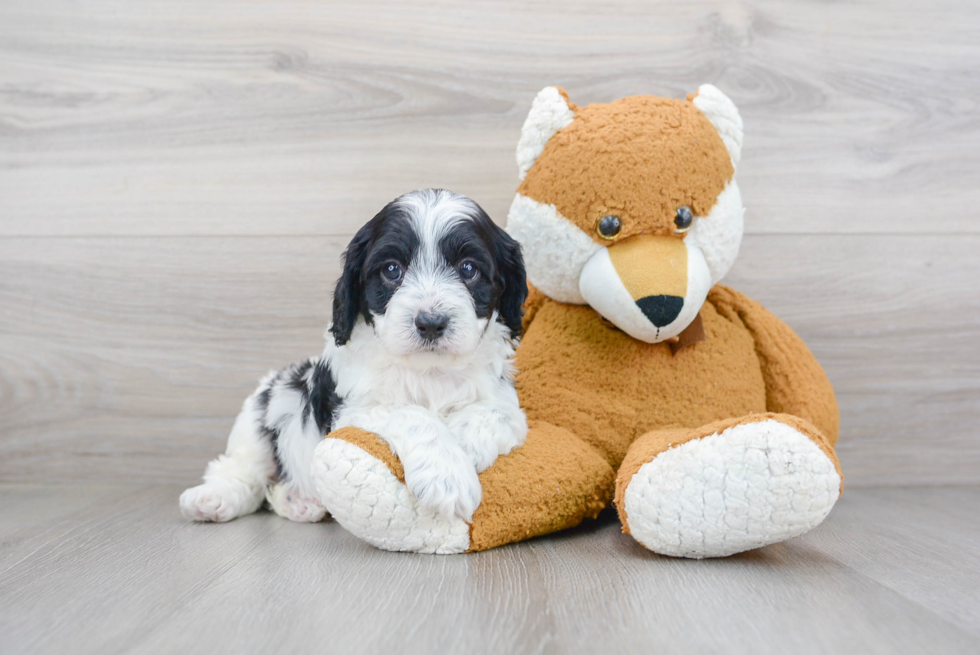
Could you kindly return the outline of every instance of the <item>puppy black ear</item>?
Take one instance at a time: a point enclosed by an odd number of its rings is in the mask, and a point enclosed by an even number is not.
[[[499,318],[510,330],[513,338],[521,336],[522,330],[523,306],[528,293],[525,268],[520,244],[502,229],[494,225],[496,233],[493,240],[494,248],[495,267],[497,272],[498,284],[502,287],[499,303]]]
[[[363,269],[369,246],[372,240],[374,227],[382,215],[383,211],[358,231],[348,246],[343,256],[343,272],[335,287],[333,298],[333,320],[330,330],[338,347],[348,342],[362,308]]]

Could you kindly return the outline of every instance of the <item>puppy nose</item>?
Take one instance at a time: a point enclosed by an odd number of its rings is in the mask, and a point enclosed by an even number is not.
[[[415,319],[415,323],[419,336],[423,339],[429,341],[436,339],[442,336],[446,329],[449,322],[449,316],[427,312],[420,312]]]
[[[647,318],[657,327],[663,327],[668,325],[674,321],[682,310],[684,303],[684,298],[676,296],[666,295],[655,295],[641,298],[635,302]]]

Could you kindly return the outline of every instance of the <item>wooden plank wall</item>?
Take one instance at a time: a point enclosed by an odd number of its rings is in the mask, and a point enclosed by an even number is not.
[[[738,174],[748,212],[742,255],[727,281],[763,302],[798,331],[821,359],[839,394],[844,425],[839,450],[849,485],[980,483],[980,226],[975,211],[980,202],[980,16],[968,2],[620,2],[339,3],[322,0],[89,0],[6,0],[0,7],[0,481],[192,481],[220,448],[242,399],[265,370],[319,351],[340,252],[355,229],[389,199],[411,188],[440,185],[472,196],[502,223],[516,184],[514,146],[533,95],[546,84],[562,84],[580,105],[641,92],[679,97],[706,81],[716,84],[736,101],[746,122],[746,143]]]

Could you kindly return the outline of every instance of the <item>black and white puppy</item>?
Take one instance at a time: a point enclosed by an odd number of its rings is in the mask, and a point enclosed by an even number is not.
[[[470,520],[483,495],[477,473],[526,440],[527,424],[513,384],[512,356],[521,332],[522,306],[528,292],[520,248],[473,200],[441,189],[410,192],[388,204],[354,236],[345,253],[343,273],[335,288],[332,321],[323,355],[268,374],[245,403],[231,430],[226,452],[207,465],[203,484],[186,490],[179,499],[182,513],[191,520],[226,521],[257,510],[265,498],[276,513],[295,521],[320,521],[326,514],[311,485],[311,465],[314,449],[328,431],[352,425],[380,435],[402,461],[407,488],[421,504]]]

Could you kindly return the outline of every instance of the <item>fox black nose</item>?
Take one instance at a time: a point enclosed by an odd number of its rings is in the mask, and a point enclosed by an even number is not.
[[[449,317],[443,314],[438,314],[427,312],[420,312],[415,319],[415,324],[419,335],[423,340],[430,341],[437,339],[443,335],[449,323]]]
[[[684,303],[684,298],[676,296],[662,295],[648,296],[638,299],[636,303],[647,318],[657,327],[663,327],[668,325],[674,321],[682,310]]]

